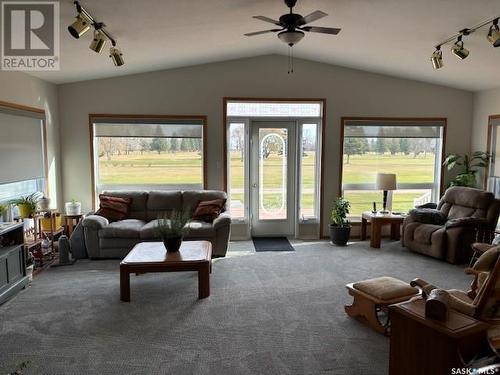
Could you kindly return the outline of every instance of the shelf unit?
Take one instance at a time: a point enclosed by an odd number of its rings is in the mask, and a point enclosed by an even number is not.
[[[0,226],[0,304],[5,302],[28,284],[29,280],[26,269],[26,254],[24,248],[24,230],[23,223],[12,223],[12,224]]]

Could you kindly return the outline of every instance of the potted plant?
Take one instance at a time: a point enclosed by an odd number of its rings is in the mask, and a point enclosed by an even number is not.
[[[39,193],[33,193],[33,194],[12,200],[11,199],[10,204],[17,206],[20,218],[28,218],[32,216],[36,211],[39,198]]]
[[[477,173],[482,169],[487,167],[491,157],[487,152],[477,151],[471,155],[465,154],[451,154],[447,156],[443,163],[443,166],[447,166],[448,172],[456,167],[461,167],[457,175],[449,184],[449,186],[456,186],[477,187]]]
[[[188,225],[191,219],[191,210],[173,210],[170,214],[159,218],[157,222],[156,230],[159,236],[162,240],[167,251],[168,252],[177,252],[181,245],[184,236],[188,229]]]
[[[335,199],[331,214],[330,234],[332,243],[338,246],[345,246],[349,239],[351,227],[348,219],[347,221],[347,215],[350,209],[350,204],[347,200],[342,197]]]
[[[65,211],[67,216],[74,216],[81,215],[81,202],[79,202],[74,199],[73,198],[70,202],[66,202],[65,205]]]

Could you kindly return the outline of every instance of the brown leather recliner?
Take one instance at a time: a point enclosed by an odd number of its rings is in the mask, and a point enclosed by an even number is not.
[[[407,247],[411,250],[456,264],[469,262],[472,255],[471,245],[476,239],[478,231],[494,231],[497,223],[500,211],[500,200],[496,199],[492,193],[477,189],[465,187],[451,187],[444,194],[435,210],[412,210],[405,219],[403,224],[401,241],[403,246]]]

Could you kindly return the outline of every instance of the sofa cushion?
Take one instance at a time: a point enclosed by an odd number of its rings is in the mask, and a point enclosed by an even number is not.
[[[186,237],[195,238],[206,238],[215,236],[215,230],[212,224],[206,222],[193,220],[187,225],[189,225],[189,229],[186,235]]]
[[[192,216],[193,220],[203,221],[211,223],[219,216],[226,201],[225,199],[215,199],[217,200],[205,201],[201,201],[198,205]]]
[[[118,197],[108,196],[104,194],[99,194],[99,208],[96,214],[103,217],[107,219],[111,222],[125,219],[127,218],[132,200],[128,198],[122,198]]]
[[[140,238],[140,231],[145,224],[145,222],[141,220],[133,219],[127,219],[111,223],[102,229],[99,230],[99,236],[102,238]]]
[[[106,191],[102,193],[109,196],[124,198],[128,198],[132,200],[128,217],[131,219],[146,220],[146,213],[147,209],[146,204],[148,196],[148,193],[144,191]]]
[[[415,241],[424,244],[431,244],[431,238],[433,233],[438,230],[442,228],[442,226],[438,225],[426,224],[422,224],[417,227],[416,228],[413,235]]]
[[[170,214],[174,210],[180,210],[182,207],[182,193],[179,191],[150,191],[147,201],[147,218],[146,216],[147,221],[156,219],[161,216],[166,214]]]
[[[155,239],[159,239],[160,237],[157,232],[156,228],[158,224],[158,221],[159,220],[155,219],[145,224],[140,230],[140,238],[143,239],[148,240]]]
[[[198,191],[183,191],[183,209],[187,209],[194,210],[198,206],[199,202],[204,201],[209,201],[219,199],[227,200],[227,195],[224,191],[206,190],[200,190]],[[221,212],[225,212],[225,207],[223,207]]]

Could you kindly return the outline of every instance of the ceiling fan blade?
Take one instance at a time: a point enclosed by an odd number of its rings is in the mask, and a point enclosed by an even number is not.
[[[299,26],[302,25],[304,25],[322,18],[328,15],[328,14],[318,10],[314,12],[313,12],[310,14],[301,18],[298,22]]]
[[[283,29],[269,29],[271,30],[267,30],[254,32],[243,34],[246,36],[252,36],[264,34],[268,33],[281,31]]]
[[[268,17],[262,16],[253,16],[253,18],[266,22],[271,23],[276,25],[281,26],[280,22],[276,20],[272,19]]]
[[[319,27],[311,26],[304,26],[306,27],[302,27],[301,30],[309,32],[314,32],[327,34],[336,35],[342,30],[339,28]]]

